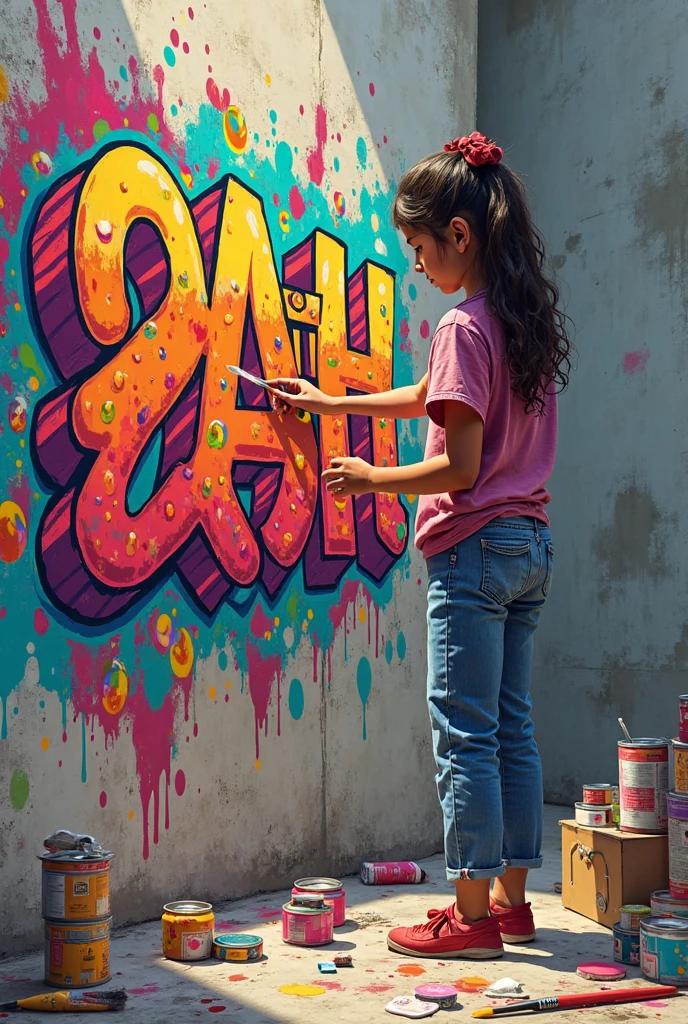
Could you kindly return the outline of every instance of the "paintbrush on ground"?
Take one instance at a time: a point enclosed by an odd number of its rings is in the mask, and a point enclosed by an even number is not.
[[[19,1010],[55,1012],[85,1012],[116,1011],[124,1008],[128,996],[124,989],[114,990],[79,992],[60,991],[43,994],[0,1004],[0,1012]]]
[[[674,986],[653,986],[601,991],[589,993],[569,994],[525,1001],[502,1006],[487,1007],[476,1010],[471,1014],[475,1018],[488,1018],[510,1014],[580,1008],[621,1003],[639,1002],[678,995],[678,988]]]

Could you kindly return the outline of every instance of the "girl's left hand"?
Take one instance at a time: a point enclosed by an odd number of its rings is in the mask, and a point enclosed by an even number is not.
[[[335,495],[357,495],[370,493],[372,489],[372,482],[371,478],[373,467],[362,459],[355,457],[333,457],[330,462],[330,467],[321,473],[326,482],[327,490]]]

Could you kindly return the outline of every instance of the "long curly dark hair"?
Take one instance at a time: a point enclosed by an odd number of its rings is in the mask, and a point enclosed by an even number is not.
[[[523,184],[517,175],[502,163],[474,167],[457,151],[445,151],[429,156],[404,173],[391,209],[394,226],[423,227],[439,242],[441,252],[446,240],[445,231],[454,217],[463,217],[477,235],[480,245],[479,256],[486,278],[488,310],[502,323],[513,390],[523,400],[526,412],[544,413],[547,394],[561,391],[569,384],[571,344],[567,331],[568,318],[559,307],[559,288],[545,275],[545,247],[542,237],[532,222]]]

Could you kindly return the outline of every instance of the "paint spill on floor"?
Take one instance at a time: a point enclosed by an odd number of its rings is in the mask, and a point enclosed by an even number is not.
[[[134,995],[144,995],[151,994],[155,993],[159,991],[159,987],[154,984],[149,984],[141,988],[129,989],[129,994]]]
[[[453,982],[454,987],[463,992],[478,992],[492,984],[489,980],[478,976],[470,976]]]
[[[340,983],[332,981],[319,981],[313,984],[317,987],[324,987],[327,991],[332,992],[345,992],[347,988]]]
[[[317,996],[324,995],[327,990],[321,985],[306,985],[294,984],[279,987],[280,992],[286,995],[305,998],[311,998]]]
[[[227,978],[231,982],[239,982],[243,981],[248,980],[248,977],[240,974],[238,975],[232,975]]]
[[[425,968],[417,964],[404,964],[397,968],[396,973],[404,977],[417,977],[426,973]]]

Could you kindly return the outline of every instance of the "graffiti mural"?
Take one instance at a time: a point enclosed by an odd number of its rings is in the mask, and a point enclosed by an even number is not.
[[[285,714],[298,724],[323,687],[346,685],[361,712],[358,742],[367,742],[374,659],[401,663],[407,654],[404,632],[381,621],[399,580],[408,578],[414,496],[381,495],[336,499],[321,484],[320,473],[333,455],[354,454],[384,466],[421,456],[415,426],[362,417],[277,416],[263,390],[228,370],[234,365],[261,377],[304,375],[332,394],[371,393],[411,382],[415,378],[413,336],[427,339],[428,323],[414,323],[414,285],[403,283],[409,264],[388,219],[393,186],[378,181],[371,147],[388,145],[353,131],[319,104],[298,106],[298,130],[283,134],[269,74],[245,110],[213,74],[212,18],[205,8],[169,14],[147,74],[124,26],[87,24],[77,0],[34,0],[27,7],[25,31],[37,40],[40,83],[31,91],[15,70],[0,66],[0,138],[7,157],[0,165],[0,384],[6,403],[0,434],[0,744],[29,727],[42,730],[39,749],[0,783],[15,815],[28,814],[38,777],[63,773],[66,792],[84,789],[103,811],[111,807],[111,771],[125,743],[133,745],[138,796],[125,821],[140,830],[144,860],[170,823],[170,795],[190,801],[202,791],[188,785],[182,757],[198,740],[208,711],[245,716],[251,724],[251,769],[259,770]],[[367,646],[342,685],[331,665],[335,641],[342,638],[346,665],[352,630]],[[204,101],[186,102],[167,77],[186,60],[191,84],[203,74]]]

